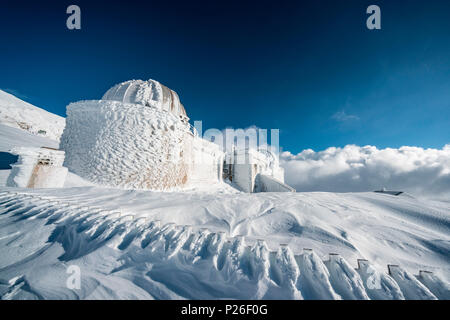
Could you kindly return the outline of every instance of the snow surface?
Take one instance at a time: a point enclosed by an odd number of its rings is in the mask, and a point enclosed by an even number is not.
[[[183,298],[204,299],[228,298],[251,299],[269,298],[280,299],[302,299],[435,298],[433,291],[448,294],[449,262],[449,205],[443,203],[427,202],[406,196],[394,196],[372,193],[335,194],[329,193],[271,193],[249,194],[240,193],[162,192],[123,190],[94,187],[59,189],[22,189],[0,188],[0,295],[4,298],[80,298],[85,299],[108,298],[179,299]],[[356,258],[366,258],[382,276],[382,285],[377,292],[370,292],[370,282],[356,269]],[[82,281],[81,290],[68,290],[65,284],[69,264],[81,267]],[[428,289],[414,275],[421,270],[433,271],[438,289]],[[389,277],[386,264],[398,264],[406,271]],[[4,191],[19,191],[18,196]],[[340,253],[337,257],[328,253]]]
[[[0,90],[0,124],[24,130],[32,134],[59,141],[65,125],[65,119],[47,111],[30,104],[4,91]]]

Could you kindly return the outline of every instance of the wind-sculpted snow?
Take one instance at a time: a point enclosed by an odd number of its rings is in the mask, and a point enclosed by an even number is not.
[[[343,299],[350,300],[365,300],[369,299],[364,287],[363,283],[360,277],[356,271],[350,266],[348,262],[337,254],[334,253],[329,255],[329,260],[325,262],[325,266],[326,265],[330,273],[330,279],[333,286],[337,292]]]
[[[248,234],[231,236],[231,232],[225,232],[213,227],[202,227],[163,221],[150,214],[146,215],[139,212],[112,210],[106,206],[96,206],[66,199],[61,194],[57,197],[40,192],[18,193],[8,191],[0,193],[0,296],[4,299],[215,299],[225,298],[254,299],[423,299],[448,298],[448,283],[435,273],[422,273],[417,277],[399,267],[390,268],[391,275],[375,270],[369,262],[361,263],[356,271],[348,260],[335,253],[322,260],[314,250],[307,249],[296,252],[293,245],[271,243],[270,249],[265,240],[256,238]],[[69,289],[66,284],[68,266],[78,266],[81,271],[81,284],[79,289]]]
[[[442,280],[431,273],[426,271],[420,271],[418,279],[439,299],[446,300],[450,300],[450,285]]]
[[[301,272],[300,277],[301,291],[303,292],[306,299],[319,299],[338,300],[342,297],[336,293],[330,282],[330,274],[327,268],[321,259],[310,249],[304,249],[303,254],[298,257],[298,262]]]
[[[394,265],[389,265],[389,272],[401,289],[406,299],[421,300],[436,300],[437,298],[432,294],[428,288],[424,285],[413,275],[407,271],[398,266]]]
[[[403,294],[400,288],[396,282],[387,274],[380,272],[372,265],[366,260],[359,260],[357,270],[363,281],[366,291],[368,295],[371,299],[380,300],[401,300],[405,299]]]

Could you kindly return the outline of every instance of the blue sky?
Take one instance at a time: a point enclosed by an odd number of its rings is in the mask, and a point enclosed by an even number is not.
[[[0,14],[0,88],[11,90],[27,101],[54,113],[65,116],[65,106],[70,102],[85,99],[99,99],[111,85],[130,79],[155,79],[178,92],[191,120],[202,120],[204,128],[243,128],[251,126],[281,129],[280,143],[283,149],[296,153],[306,148],[321,150],[331,146],[358,145],[374,145],[380,148],[406,145],[439,148],[450,142],[450,1],[312,1],[157,1],[7,1],[2,2]],[[82,12],[82,31],[71,31],[66,28],[66,7],[71,4],[79,4]],[[369,31],[366,27],[366,7],[371,4],[380,5],[382,15],[382,30]]]

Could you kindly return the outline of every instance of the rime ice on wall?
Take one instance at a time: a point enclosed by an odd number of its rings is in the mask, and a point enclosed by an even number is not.
[[[196,178],[199,172],[206,172],[205,180],[218,181],[217,166],[221,153],[215,151],[215,146],[195,136],[190,132],[187,115],[176,93],[156,81],[150,80],[146,82],[138,80],[126,82],[115,86],[104,95],[103,100],[83,101],[70,104],[67,108],[67,122],[61,141],[61,148],[66,151],[65,165],[73,172],[95,183],[108,186],[141,189],[164,190],[183,185]],[[200,163],[195,159],[201,154],[204,162]],[[196,165],[201,165],[203,170],[196,170]]]
[[[91,181],[102,185],[142,189],[165,189],[184,184],[187,179],[187,174],[182,151],[185,127],[174,115],[164,113],[152,108],[144,108],[138,105],[99,100],[101,101],[87,101],[70,104],[67,109],[67,124],[61,140],[61,148],[66,151],[66,166],[75,173]]]

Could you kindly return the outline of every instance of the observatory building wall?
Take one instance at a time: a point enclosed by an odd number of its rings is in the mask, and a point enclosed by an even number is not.
[[[66,153],[65,165],[73,172],[97,184],[125,188],[162,190],[185,184],[188,178],[187,168],[182,151],[184,142],[185,125],[172,114],[134,104],[129,104],[116,101],[98,100],[96,101],[84,101],[70,104],[67,108],[67,123],[61,139],[61,147]]]

